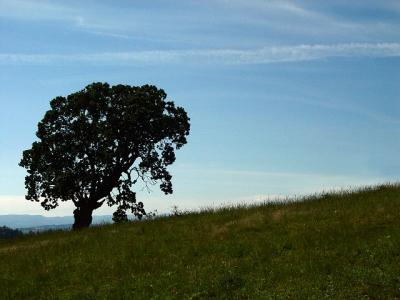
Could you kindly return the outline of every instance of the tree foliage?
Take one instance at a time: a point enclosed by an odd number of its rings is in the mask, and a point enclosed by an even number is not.
[[[17,229],[13,229],[5,226],[1,226],[3,227],[0,227],[0,239],[6,239],[18,237],[23,235],[22,231],[21,231]]]
[[[190,128],[189,119],[184,109],[176,106],[170,101],[166,101],[166,93],[161,89],[148,85],[138,87],[125,85],[110,86],[106,83],[93,83],[82,90],[65,97],[57,97],[50,102],[51,109],[46,112],[43,119],[39,123],[36,135],[38,140],[33,143],[31,149],[25,150],[20,165],[29,171],[24,181],[27,191],[26,199],[39,202],[47,211],[58,206],[60,201],[73,201],[76,207],[74,212],[75,220],[74,228],[90,226],[92,210],[99,208],[105,201],[109,206],[117,206],[117,216],[129,210],[139,218],[146,213],[142,202],[137,202],[135,192],[131,189],[135,183],[140,180],[146,185],[160,183],[159,187],[166,195],[173,192],[170,172],[166,168],[175,161],[175,150],[186,144]]]

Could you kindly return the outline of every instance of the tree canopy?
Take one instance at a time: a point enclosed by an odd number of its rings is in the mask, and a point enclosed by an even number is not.
[[[1,226],[0,229],[0,239],[6,239],[18,237],[23,235],[22,231],[21,231],[17,229],[13,229],[5,226]]]
[[[72,201],[76,207],[74,214],[75,218],[74,229],[90,226],[92,212],[104,204],[117,207],[114,217],[118,220],[124,219],[128,210],[140,218],[145,214],[143,203],[136,201],[136,195],[132,188],[139,179],[146,185],[158,183],[161,190],[166,194],[172,193],[172,177],[166,168],[175,161],[175,150],[186,144],[190,128],[189,119],[184,109],[180,107],[176,107],[172,101],[166,101],[167,94],[162,90],[150,85],[138,86],[120,85],[111,86],[106,83],[92,83],[82,90],[65,97],[57,97],[50,102],[50,108],[39,123],[36,135],[38,140],[33,143],[31,149],[25,150],[20,165],[27,169],[28,175],[24,178],[27,191],[26,199],[39,202],[47,210],[56,208],[60,201]]]

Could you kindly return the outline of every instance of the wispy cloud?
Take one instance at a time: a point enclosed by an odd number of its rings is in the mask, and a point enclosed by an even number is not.
[[[34,20],[72,20],[78,21],[77,16],[77,12],[75,9],[46,1],[13,0],[12,1],[6,0],[0,0],[0,16],[11,19]]]
[[[0,0],[0,17],[8,20],[30,22],[56,23],[62,27],[84,33],[88,33],[106,38],[126,39],[163,43],[171,42],[194,46],[218,45],[235,47],[244,43],[254,46],[260,46],[259,41],[267,42],[284,40],[296,43],[302,41],[321,43],[357,41],[390,41],[397,40],[399,23],[394,20],[353,20],[350,16],[334,14],[329,9],[332,3],[324,8],[316,2],[280,0],[222,0],[186,1],[178,4],[173,1],[138,1],[118,5],[103,3],[89,3],[84,1],[18,0]],[[397,11],[399,6],[396,2],[385,1],[380,3],[368,2],[366,6],[385,8]],[[341,3],[335,5],[344,11],[348,9],[357,11],[357,3]],[[249,30],[253,31],[253,35],[248,35]]]
[[[300,96],[293,98],[289,98],[281,97],[276,101],[281,101],[297,103],[318,107],[324,108],[329,110],[333,110],[345,112],[369,118],[371,120],[383,123],[391,124],[396,125],[400,125],[400,119],[396,118],[374,111],[372,111],[362,106],[354,104],[354,101],[348,101],[344,104],[342,103],[338,103],[331,99],[324,97],[308,96],[307,98]]]
[[[123,38],[127,37],[114,31],[122,28],[116,20],[111,20],[94,14],[94,15],[79,7],[70,5],[60,4],[49,1],[14,0],[0,0],[0,17],[9,19],[13,19],[25,21],[41,21],[64,22],[70,24],[74,27],[90,33]]]
[[[351,182],[353,180],[360,179],[356,176],[345,175],[335,174],[313,173],[311,172],[307,173],[297,172],[283,172],[265,171],[261,171],[238,169],[229,169],[209,168],[205,169],[188,166],[183,166],[185,167],[177,168],[176,172],[189,173],[214,175],[223,176],[249,177],[264,178],[286,179],[289,180],[297,179],[322,180],[339,180]]]
[[[173,173],[179,176],[193,177],[197,179],[196,182],[201,182],[201,178],[206,178],[212,182],[218,182],[216,190],[211,188],[217,194],[222,185],[226,187],[224,193],[220,195],[221,199],[229,199],[246,200],[246,202],[270,200],[268,201],[273,201],[286,198],[286,196],[299,196],[317,193],[341,190],[346,190],[363,186],[379,184],[385,182],[393,181],[395,178],[390,176],[386,177],[362,174],[340,174],[336,173],[290,171],[286,172],[280,172],[265,170],[234,169],[213,167],[205,168],[194,165],[187,165],[183,167],[177,167]],[[249,194],[251,190],[254,194]]]
[[[398,22],[391,20],[383,20],[375,21],[371,19],[362,20],[358,19],[353,19],[347,15],[339,12],[351,11],[356,12],[369,7],[381,9],[385,9],[389,11],[396,11],[396,2],[384,1],[379,2],[373,1],[351,2],[341,1],[337,1],[320,6],[317,1],[304,1],[272,0],[268,1],[260,0],[254,0],[250,1],[242,0],[214,0],[210,2],[218,3],[227,11],[234,14],[237,21],[248,25],[261,26],[265,31],[279,33],[287,38],[293,36],[304,38],[311,37],[317,38],[322,41],[327,41],[331,40],[342,41],[354,40],[361,41],[388,41],[389,37],[397,36],[398,28]],[[330,7],[335,9],[329,10]]]
[[[179,63],[192,64],[202,64],[206,63],[215,64],[263,64],[285,62],[307,61],[327,58],[332,57],[400,57],[400,43],[349,43],[343,44],[324,45],[324,44],[267,47],[257,49],[222,49],[188,50],[158,50],[123,52],[114,52],[83,54],[24,54],[0,53],[0,65],[21,64],[45,65],[77,63],[94,64],[119,65],[156,64],[175,64]]]

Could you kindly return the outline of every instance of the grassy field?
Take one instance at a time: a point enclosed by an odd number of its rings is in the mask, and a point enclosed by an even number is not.
[[[91,228],[80,232],[56,232],[24,237],[14,240],[0,241],[0,299],[321,299],[325,298],[346,299],[400,299],[400,185],[388,185],[354,192],[316,196],[308,198],[301,202],[286,204],[271,204],[247,208],[228,208],[215,211],[207,211],[120,225],[109,225]]]

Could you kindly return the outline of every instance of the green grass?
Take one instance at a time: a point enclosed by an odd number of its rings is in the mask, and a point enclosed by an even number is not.
[[[275,299],[322,299],[326,298],[345,299],[400,299],[400,185],[387,185],[353,192],[315,196],[296,203],[230,208],[119,225],[109,225],[91,228],[80,232],[54,232],[0,242],[0,299]]]

